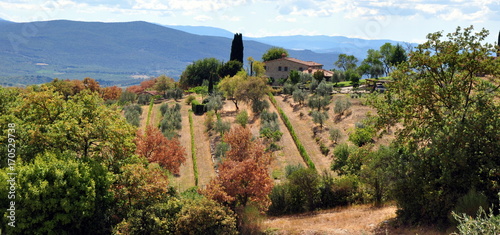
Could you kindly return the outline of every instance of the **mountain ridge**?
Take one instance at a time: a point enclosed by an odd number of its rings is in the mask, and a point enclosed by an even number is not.
[[[0,63],[0,85],[24,85],[29,84],[29,78],[37,78],[37,81],[49,81],[53,78],[68,79],[81,79],[85,77],[91,77],[100,81],[123,86],[141,82],[133,76],[157,76],[163,74],[173,77],[178,78],[187,65],[202,58],[211,57],[224,61],[229,59],[231,42],[230,38],[197,35],[142,21],[105,23],[101,22],[87,22],[64,20],[22,23],[8,22],[0,24],[0,58],[4,63]],[[335,53],[316,53],[309,50],[289,50],[290,56],[304,60],[313,60],[323,64],[328,70],[339,55]],[[244,40],[244,58],[251,56],[257,59],[272,46],[251,40]]]

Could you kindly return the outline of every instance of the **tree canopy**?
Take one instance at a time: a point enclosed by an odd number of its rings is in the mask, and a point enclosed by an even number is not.
[[[445,36],[440,32],[432,33],[427,36],[428,41],[420,45],[410,55],[408,62],[401,63],[400,67],[391,74],[396,82],[390,84],[382,100],[374,101],[374,105],[377,109],[379,124],[390,125],[400,122],[404,126],[396,134],[396,144],[400,147],[399,155],[392,161],[397,165],[396,170],[395,196],[399,207],[398,215],[405,222],[446,223],[448,215],[460,197],[473,188],[485,194],[491,202],[497,201],[500,161],[498,154],[500,150],[500,105],[498,101],[499,91],[500,61],[491,56],[496,51],[492,44],[483,43],[489,32],[485,30],[474,32],[473,27],[463,29],[459,27],[456,31]]]
[[[283,48],[279,47],[273,47],[269,49],[263,54],[262,59],[264,62],[267,61],[278,59],[283,57],[284,54],[287,58],[289,55],[289,54],[287,50]]]

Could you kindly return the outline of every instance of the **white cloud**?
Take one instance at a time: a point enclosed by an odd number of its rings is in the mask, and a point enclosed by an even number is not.
[[[204,22],[212,20],[213,18],[209,16],[205,15],[200,15],[193,18],[195,19],[195,20],[200,22]]]
[[[297,22],[297,19],[289,16],[279,15],[274,18],[274,20],[278,22],[291,22],[289,23]]]

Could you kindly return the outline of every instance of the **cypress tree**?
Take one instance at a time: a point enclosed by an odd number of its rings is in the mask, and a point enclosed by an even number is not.
[[[242,36],[241,32],[240,34],[236,33],[234,36],[232,43],[231,49],[230,60],[235,60],[240,62],[243,63],[243,52],[244,48],[243,43]]]
[[[497,53],[497,57],[500,57],[500,31],[499,31],[497,43],[498,44]]]

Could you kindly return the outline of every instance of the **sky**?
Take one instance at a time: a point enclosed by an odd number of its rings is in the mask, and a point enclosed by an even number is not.
[[[454,32],[458,26],[463,28],[473,25],[476,30],[484,28],[491,31],[487,41],[491,43],[496,42],[500,28],[500,0],[450,0],[442,1],[420,0],[392,0],[388,1],[372,0],[353,1],[349,0],[284,0],[278,1],[258,0],[90,0],[0,0],[0,18],[16,22],[44,21],[61,19],[83,21],[115,22],[144,21],[166,25],[184,25],[217,27],[249,37],[304,35],[344,36],[367,39],[388,39],[407,42],[424,42],[427,34],[439,31],[446,33]]]

